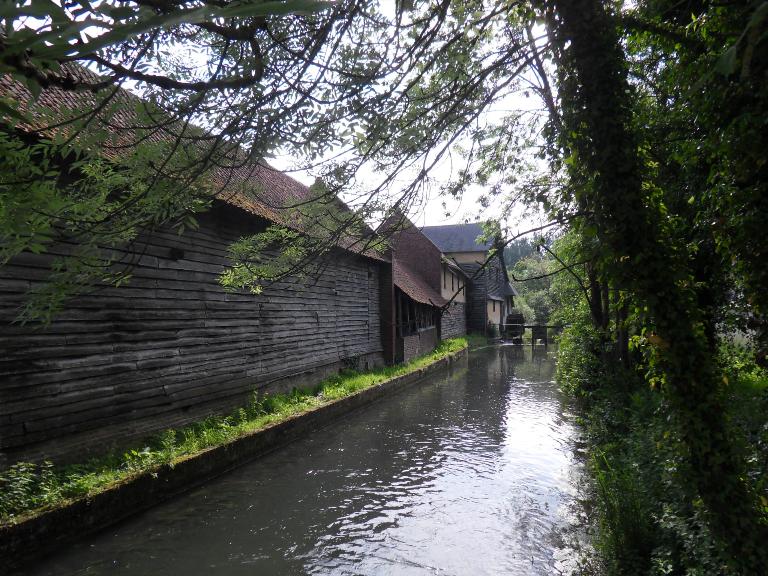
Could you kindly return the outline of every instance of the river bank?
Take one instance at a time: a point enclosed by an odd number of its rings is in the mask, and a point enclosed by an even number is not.
[[[398,389],[416,382],[459,361],[466,356],[466,340],[444,341],[437,350],[410,363],[363,374],[350,373],[329,379],[311,390],[297,391],[287,396],[276,396],[260,399],[230,416],[207,421],[180,431],[170,431],[154,441],[159,444],[156,449],[138,448],[121,455],[122,463],[116,465],[112,456],[90,463],[91,470],[70,466],[64,473],[77,474],[88,481],[80,482],[86,492],[70,499],[64,493],[45,508],[33,510],[6,519],[0,527],[0,559],[9,568],[41,552],[55,549],[168,499],[327,424],[334,419]],[[4,480],[7,487],[18,489],[18,479],[12,476]],[[172,433],[175,438],[194,439],[180,445],[169,441]],[[36,479],[45,488],[45,475]]]
[[[678,418],[673,417],[669,402],[656,386],[649,386],[642,371],[623,368],[601,344],[599,336],[583,324],[573,324],[561,339],[558,377],[561,387],[574,402],[585,441],[586,476],[592,512],[590,516],[591,552],[584,560],[592,568],[586,573],[625,576],[656,574],[749,574],[728,561],[723,547],[711,530],[709,514],[696,487],[698,480],[688,461],[688,455],[683,440],[685,431]],[[768,426],[764,423],[768,409],[768,371],[756,365],[748,350],[725,342],[716,361],[727,387],[719,399],[728,424],[727,433],[737,441],[736,449],[747,476],[759,490],[756,498],[762,505],[764,514],[768,513]]]

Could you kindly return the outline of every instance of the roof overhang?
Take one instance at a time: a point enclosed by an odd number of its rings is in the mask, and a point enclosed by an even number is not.
[[[393,262],[393,268],[394,284],[408,296],[417,302],[436,307],[443,307],[447,301],[420,276],[401,262],[395,259]]]
[[[453,271],[467,279],[469,278],[469,275],[453,260],[449,258],[444,255],[441,255],[441,259],[442,263],[446,265]]]

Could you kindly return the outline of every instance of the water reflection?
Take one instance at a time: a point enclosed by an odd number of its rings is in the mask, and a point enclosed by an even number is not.
[[[556,387],[552,384],[553,356],[532,352],[530,347],[501,346],[472,353],[466,367],[378,402],[309,437],[175,500],[120,525],[39,565],[33,574],[393,574],[549,574],[562,570],[569,553],[560,535],[569,526],[568,507],[572,502],[574,464],[569,443],[574,431],[563,413]]]

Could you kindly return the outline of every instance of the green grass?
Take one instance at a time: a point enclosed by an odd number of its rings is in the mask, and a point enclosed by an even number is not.
[[[486,335],[478,333],[471,333],[467,334],[465,338],[467,342],[470,349],[472,350],[484,347],[489,345],[489,339]]]
[[[261,430],[271,425],[351,395],[362,390],[423,368],[468,346],[468,338],[457,338],[441,342],[437,349],[408,363],[379,369],[364,373],[349,371],[330,377],[311,389],[295,389],[292,393],[261,396],[254,394],[249,403],[225,416],[214,416],[180,429],[167,430],[124,452],[114,452],[81,464],[57,467],[49,462],[38,464],[23,462],[16,463],[0,475],[0,524],[14,523],[77,499],[95,494],[144,473],[155,471],[161,466],[174,464],[210,448],[222,445]]]

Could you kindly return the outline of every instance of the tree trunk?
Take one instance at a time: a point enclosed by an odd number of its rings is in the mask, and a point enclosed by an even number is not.
[[[587,284],[590,295],[588,299],[593,326],[602,333],[603,329],[604,321],[602,303],[602,292],[596,268],[592,263],[587,263],[586,268]]]
[[[615,318],[616,330],[617,358],[625,369],[630,369],[629,350],[629,340],[627,324],[629,310],[627,303],[622,301],[621,295],[619,290],[614,290],[614,296]]]

